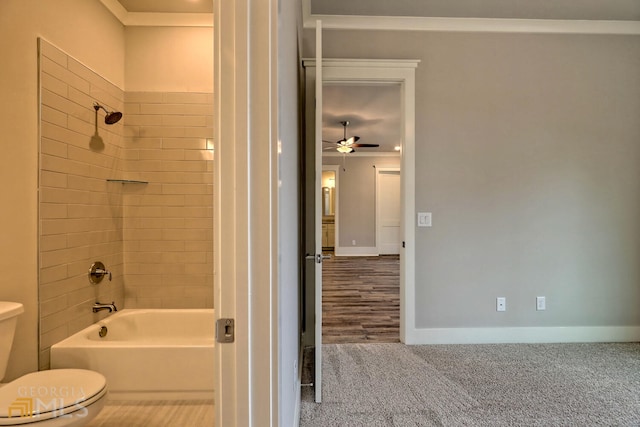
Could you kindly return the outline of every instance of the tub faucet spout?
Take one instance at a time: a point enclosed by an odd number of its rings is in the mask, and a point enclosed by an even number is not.
[[[96,302],[93,307],[92,309],[94,313],[96,313],[102,310],[109,310],[109,312],[113,312],[117,311],[117,309],[114,302],[113,302],[109,304],[104,304],[97,302]]]

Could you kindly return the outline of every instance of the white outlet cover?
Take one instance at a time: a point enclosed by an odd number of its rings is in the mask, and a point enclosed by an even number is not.
[[[546,310],[546,298],[543,296],[538,296],[540,297],[536,297],[536,310],[538,311],[542,311]]]
[[[499,311],[506,311],[506,298],[504,297],[499,297],[497,298],[496,299],[496,310]]]

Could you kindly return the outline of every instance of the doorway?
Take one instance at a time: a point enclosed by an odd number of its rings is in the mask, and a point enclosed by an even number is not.
[[[401,171],[401,212],[400,235],[402,239],[401,255],[399,259],[399,334],[401,342],[410,343],[415,329],[415,283],[414,217],[415,207],[415,158],[414,154],[415,104],[415,69],[420,61],[413,60],[361,60],[325,59],[316,57],[316,59],[304,60],[306,88],[307,155],[305,159],[308,166],[305,182],[305,206],[309,205],[306,212],[315,212],[315,206],[320,210],[320,197],[310,197],[320,192],[320,176],[312,174],[314,162],[313,155],[322,156],[322,109],[315,108],[323,105],[321,83],[361,85],[399,85],[401,102],[398,109],[401,113],[400,125],[401,141],[399,160]],[[315,268],[322,260],[315,263],[307,262],[305,269],[305,332],[302,339],[306,346],[315,346],[316,361],[315,365],[316,375],[314,379],[316,403],[321,401],[321,374],[318,356],[322,354],[321,311],[318,303],[322,294],[322,280],[314,280]],[[350,239],[343,234],[345,224],[341,217],[336,250],[355,247],[362,252],[363,248],[370,248],[373,253],[360,255],[378,255],[374,237],[367,246],[358,246],[358,237]],[[305,244],[311,249],[321,234],[321,215],[307,214],[305,224],[307,240]],[[343,157],[343,169],[352,170],[352,161],[360,155],[354,152],[355,156]],[[344,211],[343,201],[351,198],[344,198],[344,180],[341,179],[339,200],[340,210]],[[370,167],[370,176],[374,176],[374,170]],[[322,168],[316,165],[316,172]]]
[[[323,261],[322,290],[322,334],[324,343],[399,342],[400,249],[401,245],[400,165],[401,161],[399,149],[402,144],[402,131],[401,84],[396,82],[328,82],[323,85],[322,135],[323,157],[323,181],[322,185],[323,203],[323,251],[332,253],[333,258]],[[326,216],[326,199],[331,194],[340,203],[340,211],[330,217]],[[329,194],[324,175],[335,172],[340,181],[339,189]],[[334,230],[340,234],[330,247],[325,247],[326,236]],[[353,151],[345,152],[341,143],[350,139],[355,140]]]
[[[400,197],[402,208],[400,230],[402,244],[399,269],[400,283],[400,341],[406,343],[413,343],[415,333],[415,265],[415,220],[415,70],[420,61],[415,60],[379,60],[331,59],[323,58],[321,80],[323,84],[344,85],[381,85],[399,84],[401,93],[400,110],[401,141],[399,155],[399,165],[401,170]],[[338,117],[334,117],[333,121],[339,132],[336,138],[314,137],[314,126],[322,124],[323,118],[316,118],[314,88],[316,81],[316,59],[303,60],[306,71],[306,89],[307,97],[306,114],[308,126],[307,139],[310,147],[316,146],[315,141],[325,139],[330,141],[342,137]],[[315,303],[312,296],[318,293],[318,286],[312,280],[305,284],[306,294],[311,296],[305,300],[305,318],[308,325],[305,334],[305,345],[313,345],[317,340],[312,325],[315,318],[322,318],[315,315]],[[353,252],[350,246],[359,247],[356,239],[350,239],[339,232],[346,226],[343,221],[336,232],[340,236],[336,243],[336,251],[343,250]],[[336,163],[349,171],[353,165],[351,160],[359,157],[360,153],[352,153],[352,157],[344,157]],[[378,255],[372,238],[371,248],[373,253],[362,253],[363,249],[357,249],[359,255]],[[338,196],[340,210],[344,208]],[[343,247],[342,242],[350,243]],[[308,187],[307,192],[314,193]],[[339,187],[344,188],[342,181]],[[322,227],[319,221],[318,228]]]

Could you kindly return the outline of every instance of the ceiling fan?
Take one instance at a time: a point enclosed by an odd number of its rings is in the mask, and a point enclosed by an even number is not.
[[[348,121],[340,121],[344,129],[343,139],[336,142],[324,141],[323,142],[337,145],[337,151],[344,154],[354,152],[354,147],[379,147],[379,144],[358,144],[357,141],[361,138],[358,136],[352,136],[348,138],[346,136],[346,129],[350,122]],[[332,149],[333,147],[328,148]]]

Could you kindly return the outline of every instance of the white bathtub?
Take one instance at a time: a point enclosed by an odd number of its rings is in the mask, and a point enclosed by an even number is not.
[[[84,368],[102,373],[106,378],[111,399],[212,399],[214,383],[214,309],[123,309],[73,335],[51,347],[51,368]],[[99,332],[103,325],[108,329],[105,337],[100,337]]]

